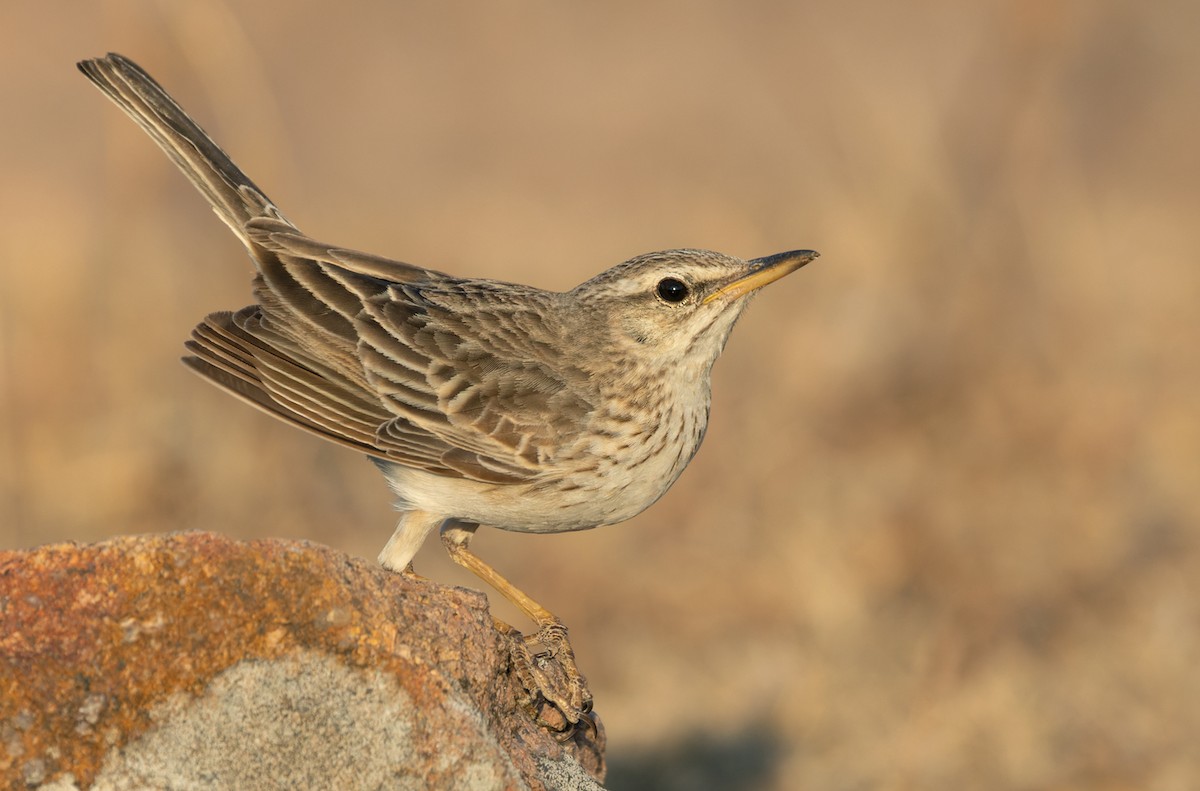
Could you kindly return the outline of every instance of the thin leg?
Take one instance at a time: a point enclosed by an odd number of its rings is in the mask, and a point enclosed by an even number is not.
[[[445,521],[441,517],[418,510],[410,510],[402,513],[400,520],[393,534],[378,557],[379,563],[389,570],[417,577],[412,569],[412,559],[429,534]]]
[[[559,709],[570,724],[575,724],[591,710],[592,699],[585,680],[576,667],[574,653],[569,641],[566,628],[559,619],[502,576],[492,567],[468,549],[468,544],[478,525],[448,522],[441,527],[441,538],[452,560],[473,572],[516,606],[539,627],[533,638],[547,649],[548,654],[531,654],[526,647],[524,658],[530,674],[543,697]],[[530,638],[524,638],[526,646]]]

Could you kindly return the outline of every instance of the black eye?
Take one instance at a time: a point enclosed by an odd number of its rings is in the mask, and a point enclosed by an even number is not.
[[[689,290],[686,284],[675,278],[665,278],[657,284],[656,292],[659,297],[666,302],[671,303],[679,303],[688,297]]]

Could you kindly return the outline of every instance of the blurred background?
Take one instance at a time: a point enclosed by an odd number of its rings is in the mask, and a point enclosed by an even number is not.
[[[767,289],[743,319],[715,370],[713,416],[706,444],[678,484],[657,505],[627,524],[572,535],[528,536],[481,530],[474,547],[567,622],[609,735],[612,789],[1196,789],[1200,780],[1200,255],[1200,5],[1193,2],[781,2],[247,3],[100,2],[9,5],[0,53],[0,548],[184,529],[308,539],[374,558],[395,523],[384,481],[361,457],[266,418],[191,375],[177,360],[190,329],[207,312],[247,305],[251,268],[239,245],[152,142],[74,70],[74,61],[115,49],[135,59],[166,85],[299,226],[317,238],[453,272],[564,289],[640,252],[683,246],[712,248],[747,258],[805,246],[824,253],[818,263]],[[416,559],[422,574],[475,587],[433,540]]]

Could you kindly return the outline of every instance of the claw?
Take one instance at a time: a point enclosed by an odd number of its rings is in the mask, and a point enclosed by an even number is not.
[[[557,709],[563,720],[573,726],[591,713],[592,697],[586,686],[586,681],[578,671],[566,628],[558,618],[509,582],[494,569],[468,549],[468,543],[478,525],[449,520],[440,527],[442,540],[453,561],[473,572],[503,595],[539,626],[534,636],[525,636],[509,625],[497,623],[501,632],[513,638],[511,645],[522,666],[518,671],[522,682],[536,704],[539,698]],[[530,647],[537,644],[545,650],[535,653]],[[569,725],[553,726],[558,731],[565,731]],[[546,720],[535,710],[535,719]]]
[[[591,717],[593,698],[575,664],[566,629],[560,624],[551,623],[544,626],[533,635],[524,635],[505,623],[503,631],[510,637],[522,684],[531,697],[529,705],[534,720],[541,726],[553,731],[557,740],[564,741],[573,738],[579,725],[584,722],[587,727],[594,729]],[[543,650],[534,653],[530,647],[535,644],[543,646]]]

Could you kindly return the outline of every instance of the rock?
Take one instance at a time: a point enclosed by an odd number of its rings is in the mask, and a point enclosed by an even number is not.
[[[278,540],[238,542],[206,532],[124,538],[88,546],[69,544],[0,554],[0,785],[7,788],[322,789],[599,789],[603,771],[603,729],[582,729],[562,744],[530,718],[528,697],[514,669],[509,639],[494,628],[483,594],[392,574],[375,565],[310,543]]]

